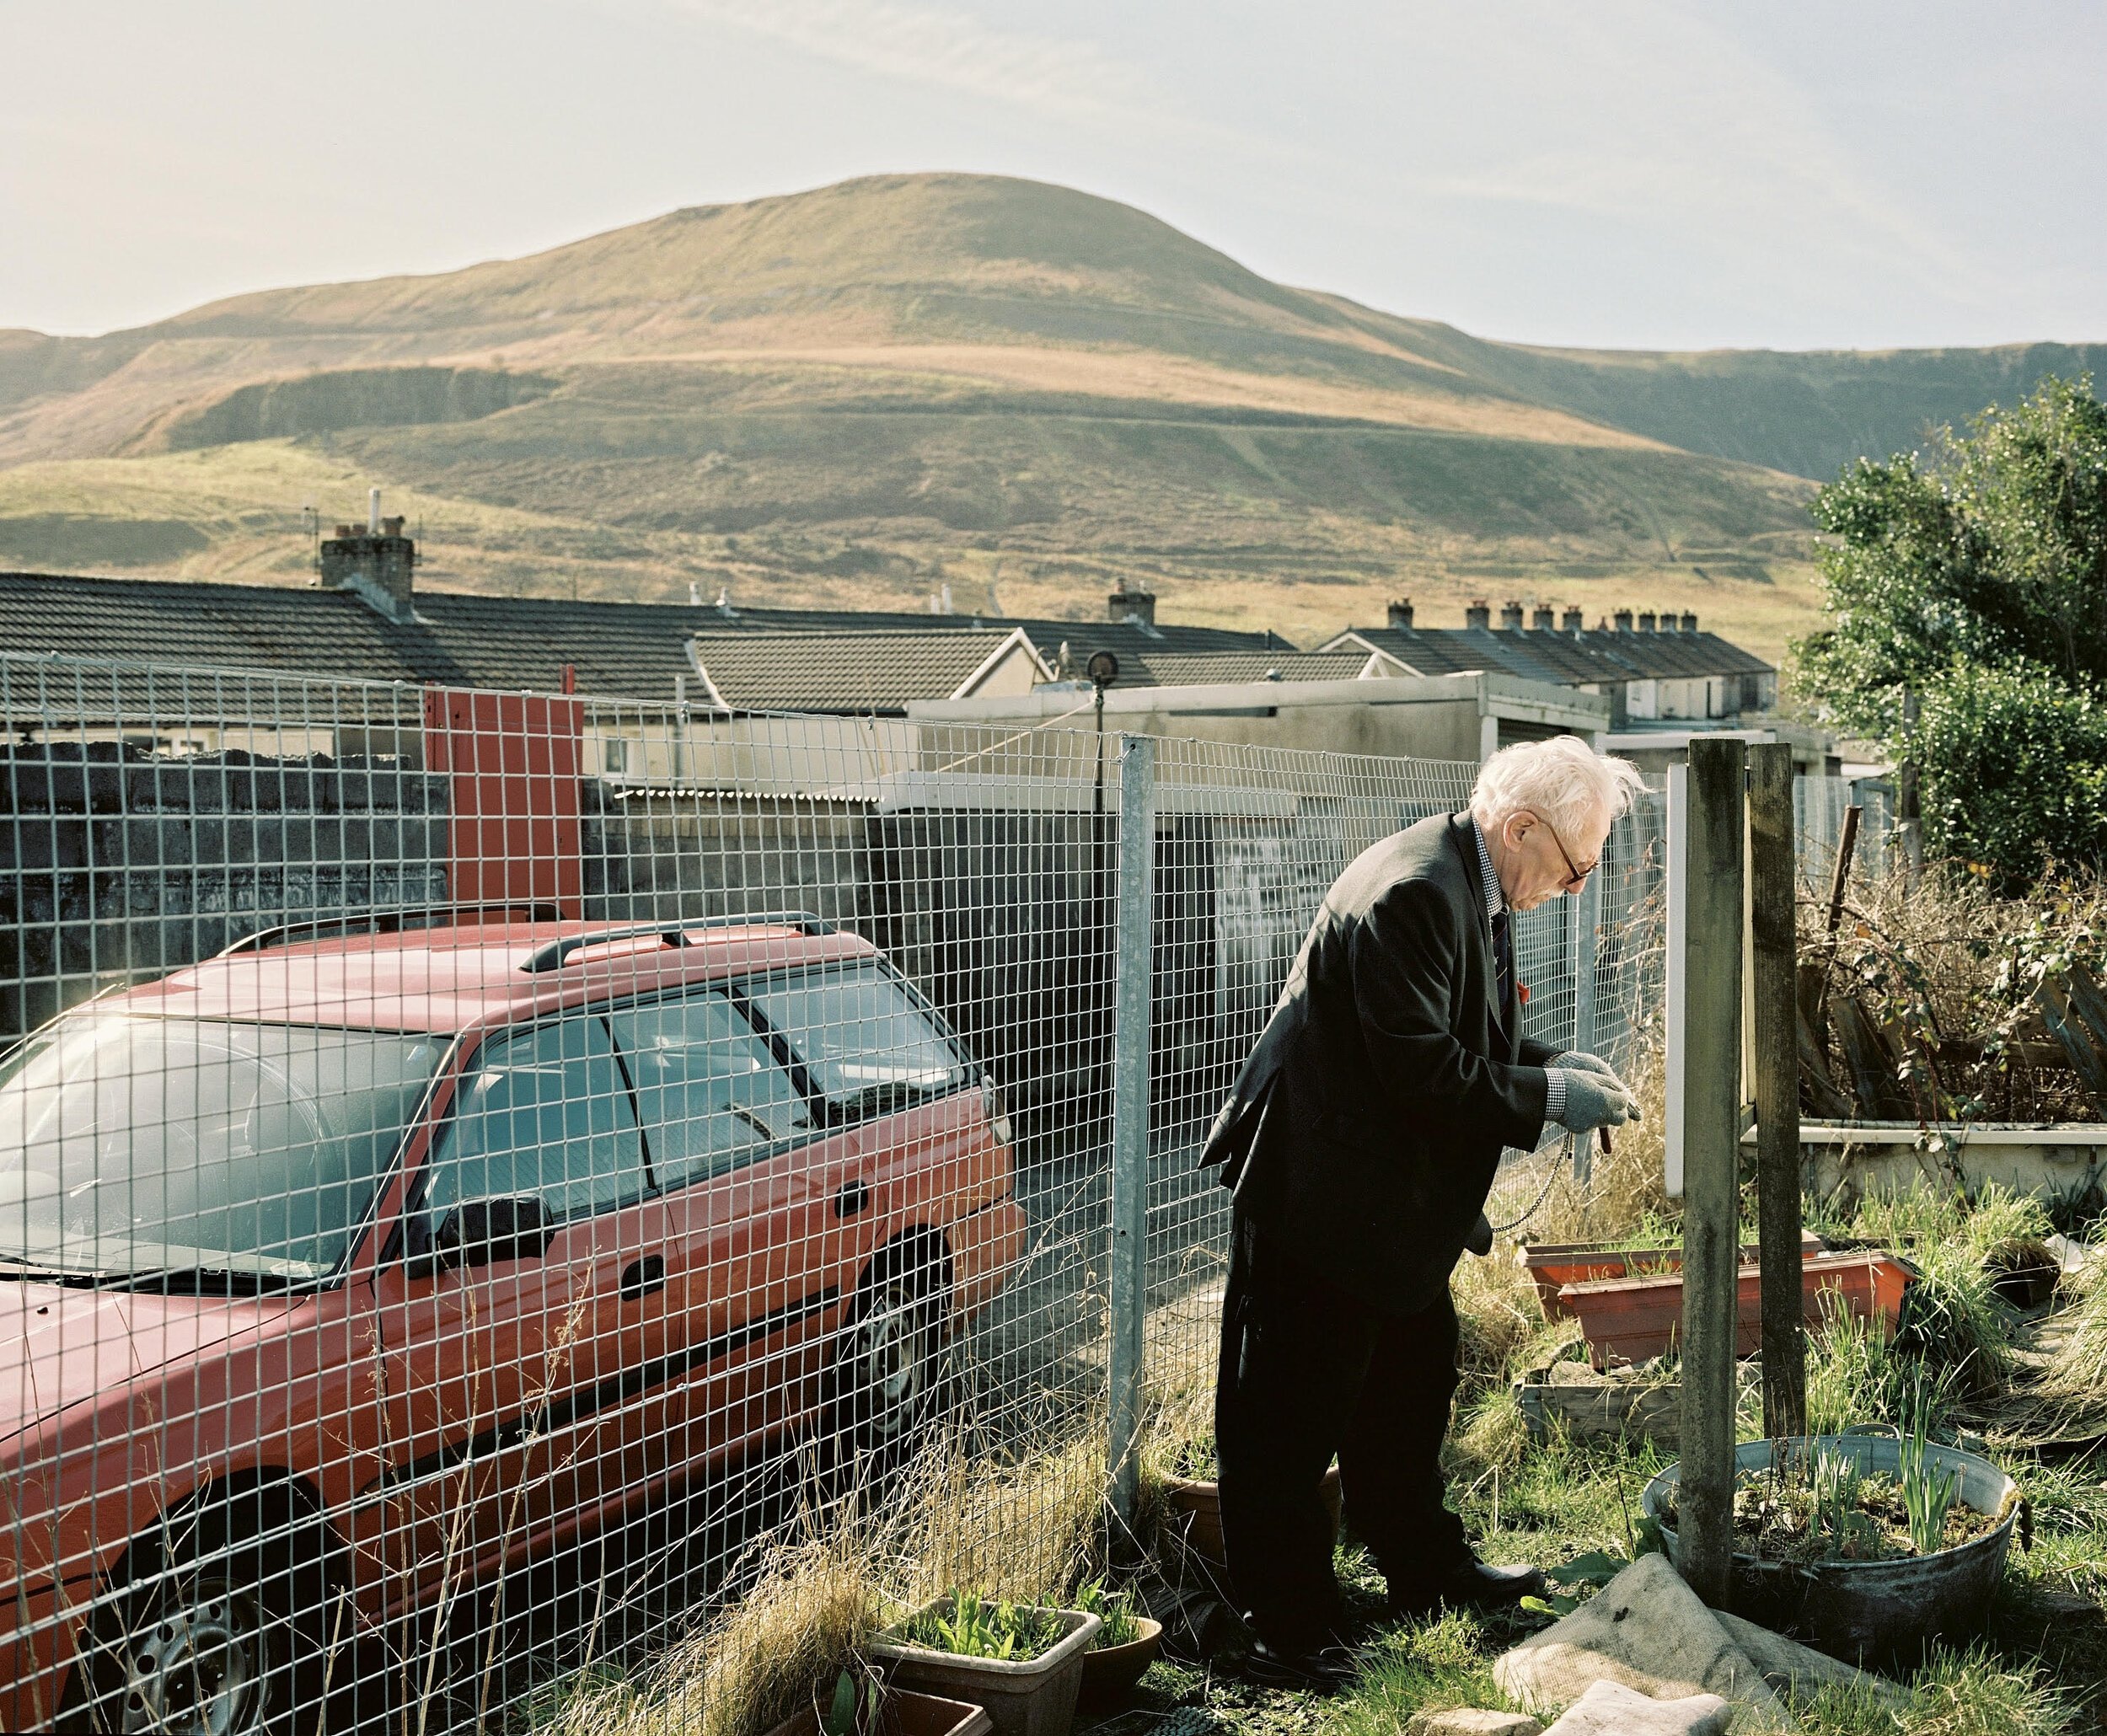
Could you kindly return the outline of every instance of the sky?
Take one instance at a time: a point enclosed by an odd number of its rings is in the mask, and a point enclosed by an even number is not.
[[[10,86],[0,117],[0,324],[73,334],[125,328],[246,289],[453,267],[533,251],[680,207],[778,194],[869,173],[945,169],[1004,173],[1065,184],[1139,206],[1272,277],[1509,340],[1627,348],[1874,347],[2107,339],[2107,0],[364,0],[356,8],[297,0],[0,0]]]

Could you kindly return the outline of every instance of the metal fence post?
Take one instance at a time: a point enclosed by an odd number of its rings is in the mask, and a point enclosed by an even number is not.
[[[1139,1440],[1142,1409],[1150,1103],[1151,921],[1154,899],[1155,741],[1145,736],[1121,736],[1117,887],[1108,1369],[1110,1496],[1114,1511],[1122,1524],[1133,1520],[1139,1492]]]

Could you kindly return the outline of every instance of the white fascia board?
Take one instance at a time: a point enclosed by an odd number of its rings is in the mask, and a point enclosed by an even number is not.
[[[1023,628],[1016,627],[1001,640],[984,661],[948,698],[953,700],[966,699],[973,697],[977,688],[1021,643],[1043,680],[1051,681],[1054,675]]]
[[[689,663],[703,685],[710,706],[713,709],[729,713],[735,709],[722,694],[700,660],[695,640],[691,636],[686,640],[686,649]]]

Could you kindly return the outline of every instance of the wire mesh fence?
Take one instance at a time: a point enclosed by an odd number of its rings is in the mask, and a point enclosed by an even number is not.
[[[1151,1406],[1209,1390],[1230,1201],[1193,1161],[1209,1118],[1271,1010],[1327,887],[1358,852],[1406,824],[1466,804],[1475,767],[1094,733],[716,713],[577,694],[496,694],[0,656],[7,818],[0,844],[0,1021],[17,1042],[0,1070],[0,1273],[11,1283],[5,1487],[11,1621],[0,1727],[494,1729],[609,1666],[665,1675],[782,1540],[883,1519],[891,1588],[1064,1594],[1108,1510],[1131,1518],[1133,1444]],[[1587,892],[1520,917],[1515,949],[1530,1035],[1626,1057],[1659,1013],[1662,799],[1651,790],[1616,826]],[[1515,1217],[1557,1152],[1510,1153],[1488,1213]],[[721,1651],[684,1693],[736,1677]],[[776,1642],[743,1629],[749,1664]],[[714,1712],[693,1727],[744,1736]]]

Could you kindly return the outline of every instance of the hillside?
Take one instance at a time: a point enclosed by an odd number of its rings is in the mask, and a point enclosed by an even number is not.
[[[690,583],[764,601],[914,602],[941,582],[973,603],[996,582],[1009,608],[1086,613],[1113,584],[1145,582],[1187,618],[1257,619],[1300,633],[1377,618],[1385,595],[1407,590],[1439,615],[1472,592],[1686,608],[1771,651],[1811,616],[1804,501],[1836,453],[1897,446],[2067,358],[2045,349],[1892,356],[1629,356],[1519,349],[1269,281],[1139,211],[1058,187],[984,176],[880,177],[737,206],[689,209],[533,256],[438,275],[252,293],[99,339],[0,332],[0,563],[302,580],[302,506],[346,517],[375,482],[423,525],[426,584],[627,596],[684,594]]]

